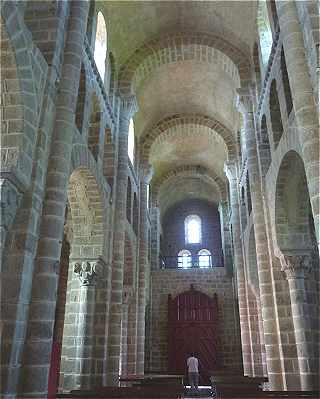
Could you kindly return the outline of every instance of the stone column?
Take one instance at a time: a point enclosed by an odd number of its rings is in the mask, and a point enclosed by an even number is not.
[[[302,30],[298,16],[296,2],[291,0],[277,0],[276,4],[284,50],[290,86],[292,94],[293,105],[298,129],[298,134],[302,149],[302,156],[304,163],[307,179],[308,188],[313,215],[318,244],[319,247],[319,225],[320,221],[319,208],[319,182],[320,178],[319,155],[319,117],[312,86],[305,50]]]
[[[159,265],[160,245],[160,210],[158,206],[157,205],[153,205],[150,212],[151,226],[151,270],[155,270],[159,269]]]
[[[234,261],[237,279],[239,309],[241,336],[242,351],[244,375],[248,376],[252,376],[250,337],[249,332],[248,312],[246,300],[246,286],[244,268],[244,263],[243,250],[241,240],[240,212],[239,207],[238,184],[238,173],[236,161],[230,161],[225,163],[224,169],[229,180],[231,213],[232,234],[234,251]]]
[[[282,374],[278,337],[277,320],[276,316],[272,282],[271,263],[268,254],[269,254],[266,227],[264,217],[264,212],[261,188],[261,179],[258,161],[254,123],[254,118],[251,97],[248,89],[243,89],[239,91],[239,106],[240,110],[243,114],[247,149],[247,159],[252,205],[253,222],[254,226],[256,247],[257,261],[260,292],[260,299],[265,339],[267,368],[270,385],[272,390],[279,390],[283,389]]]
[[[229,275],[232,276],[233,274],[233,269],[231,249],[230,235],[229,224],[228,225],[229,215],[228,202],[226,201],[221,201],[219,204],[219,210],[221,229],[222,244],[224,260],[224,265]]]
[[[63,391],[69,391],[73,389],[88,389],[95,385],[96,358],[95,343],[96,338],[95,333],[95,319],[97,287],[100,280],[104,280],[107,272],[105,263],[102,259],[92,260],[85,260],[81,259],[76,261],[74,260],[70,263],[67,294],[66,305],[64,335],[63,340],[60,383]]]
[[[117,169],[116,198],[114,220],[113,249],[112,280],[112,287],[110,308],[109,327],[107,354],[107,385],[118,385],[120,353],[121,333],[122,300],[123,290],[124,254],[125,236],[126,214],[127,180],[128,178],[128,133],[130,120],[137,110],[137,104],[135,96],[131,96],[122,99],[120,114],[118,138],[118,162]]]
[[[308,293],[306,287],[306,281],[310,276],[312,268],[312,261],[310,255],[283,255],[281,259],[282,269],[285,273],[289,285],[294,329],[297,349],[300,372],[301,386],[302,390],[314,390],[319,389],[319,364],[318,351],[313,342],[313,334],[311,320],[311,308],[308,302]]]
[[[123,296],[122,310],[121,329],[121,339],[120,356],[121,362],[120,373],[126,375],[128,372],[128,314],[130,293],[124,287]]]
[[[0,261],[2,265],[2,252],[4,248],[5,244],[6,235],[10,228],[12,224],[15,217],[16,213],[19,208],[22,197],[23,187],[19,187],[19,184],[14,182],[7,178],[3,179],[0,179],[0,229]]]
[[[20,379],[19,392],[34,399],[47,397],[48,381],[55,314],[57,285],[59,272],[58,268],[62,243],[71,157],[75,118],[76,102],[78,92],[84,39],[86,30],[88,11],[88,2],[75,0],[70,3],[70,11],[59,88],[56,103],[56,108],[53,135],[46,179],[45,201],[43,206],[42,217],[32,288],[27,337],[24,349],[23,368]]]
[[[144,373],[145,335],[145,313],[147,302],[147,283],[148,285],[147,277],[149,274],[147,268],[149,267],[148,256],[148,212],[147,195],[148,185],[151,179],[152,174],[152,170],[149,165],[142,165],[140,171],[140,218],[139,241],[139,262],[138,285],[138,302],[137,325],[137,362],[136,371],[139,375]]]

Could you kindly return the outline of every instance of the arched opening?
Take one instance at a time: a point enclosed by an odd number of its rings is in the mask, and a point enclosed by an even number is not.
[[[76,117],[75,122],[80,134],[82,133],[84,114],[85,105],[86,89],[86,75],[84,67],[82,63],[81,69],[79,87],[76,110]]]
[[[294,151],[289,151],[284,157],[281,163],[276,183],[275,214],[276,244],[278,248],[282,269],[288,284],[288,301],[291,306],[293,323],[296,342],[298,362],[300,370],[304,367],[306,359],[310,359],[310,370],[305,374],[300,372],[300,381],[302,390],[312,389],[312,385],[317,389],[319,381],[313,377],[319,374],[319,356],[317,338],[319,322],[319,253],[314,234],[314,226],[304,165],[300,156]]]
[[[181,268],[190,268],[192,265],[192,259],[191,252],[185,249],[182,249],[178,254],[178,267]]]
[[[302,159],[295,151],[289,151],[282,161],[277,180],[276,191],[275,218],[277,242],[280,250],[284,253],[290,252],[305,251],[311,253],[314,249],[314,226],[304,166]]]
[[[128,222],[131,223],[132,217],[131,219],[132,213],[132,187],[130,178],[128,177],[127,187],[127,191],[126,208],[126,214]]]
[[[131,118],[129,126],[128,141],[128,156],[130,160],[132,165],[134,165],[135,144],[134,127],[134,123],[132,118]]]
[[[201,218],[197,215],[190,215],[186,217],[185,222],[185,243],[188,244],[196,244],[201,242]]]
[[[92,96],[92,108],[91,112],[89,129],[88,134],[88,146],[92,154],[96,161],[98,159],[99,151],[100,130],[101,114],[100,105],[98,97],[94,93]]]
[[[107,49],[107,32],[105,20],[103,14],[99,10],[97,17],[97,24],[95,41],[94,52],[94,59],[102,81],[104,81],[105,73],[105,69]]]
[[[271,122],[272,126],[273,140],[274,149],[275,151],[279,143],[283,133],[283,126],[282,121],[279,101],[278,97],[276,80],[274,79],[271,84],[270,93],[270,97],[269,102]]]
[[[262,166],[262,172],[265,177],[271,163],[271,154],[269,138],[267,126],[266,117],[264,114],[261,120],[260,135],[259,149],[261,166]]]
[[[293,104],[291,91],[288,74],[286,66],[286,62],[285,57],[284,50],[282,47],[281,56],[281,69],[285,96],[287,112],[288,117],[289,117],[293,108]]]
[[[58,303],[57,315],[64,314],[59,383],[60,391],[68,391],[79,388],[90,388],[93,381],[102,384],[102,377],[103,371],[100,366],[100,354],[104,353],[106,320],[108,316],[105,298],[107,288],[104,276],[106,264],[103,258],[104,244],[104,233],[106,229],[104,218],[105,211],[102,200],[102,195],[94,177],[87,168],[79,167],[70,176],[68,191],[68,200],[71,208],[66,215],[67,236],[70,247],[69,262],[63,251],[61,261],[68,262],[68,273],[66,269],[61,281],[65,286],[59,286],[58,291],[62,298]],[[62,325],[60,316],[60,321],[57,326]],[[68,274],[67,286],[65,279]]]
[[[258,19],[257,21],[259,34],[261,54],[262,64],[265,69],[267,65],[269,60],[272,46],[272,34],[268,15],[267,4],[266,0],[259,0],[258,11]]]
[[[198,263],[200,268],[207,268],[212,267],[212,260],[211,253],[209,250],[205,249],[201,249],[198,253]]]

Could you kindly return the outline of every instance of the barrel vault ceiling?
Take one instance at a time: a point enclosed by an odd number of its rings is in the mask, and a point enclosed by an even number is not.
[[[250,69],[250,53],[254,43],[256,24],[257,1],[148,1],[102,1],[101,6],[107,22],[109,52],[113,53],[120,82],[120,93],[137,95],[139,110],[135,116],[135,133],[142,157],[153,165],[154,172],[151,185],[158,198],[162,213],[178,202],[188,198],[200,198],[217,203],[223,195],[226,178],[223,171],[224,162],[236,153],[236,137],[239,126],[239,116],[236,106],[236,89],[240,87],[245,71]]]

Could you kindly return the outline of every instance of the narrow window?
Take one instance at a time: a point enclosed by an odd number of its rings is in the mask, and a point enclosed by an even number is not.
[[[105,20],[103,14],[100,12],[98,12],[97,21],[97,25],[95,41],[94,58],[95,62],[101,78],[104,82],[105,70],[105,65],[107,49],[107,33]]]
[[[189,215],[185,220],[185,242],[188,244],[193,244],[200,243],[201,241],[201,220],[199,216],[195,215]]]
[[[258,22],[257,20],[258,25],[260,44],[262,62],[264,67],[267,66],[272,46],[272,34],[269,19],[267,7],[266,0],[259,0],[258,18]]]
[[[190,251],[183,249],[185,250],[181,250],[178,254],[178,267],[181,268],[190,268],[192,265],[192,259]]]
[[[130,122],[129,127],[128,144],[128,156],[133,166],[134,164],[134,126],[133,119],[131,119]]]
[[[210,251],[206,249],[201,249],[198,254],[199,260],[199,267],[202,268],[212,267],[212,260]]]

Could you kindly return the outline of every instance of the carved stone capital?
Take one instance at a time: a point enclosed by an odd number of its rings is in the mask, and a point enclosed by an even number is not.
[[[238,95],[237,104],[238,111],[244,114],[248,114],[253,113],[253,102],[251,92],[252,89],[250,85],[246,88],[241,89],[243,88],[237,90]]]
[[[78,277],[82,286],[93,286],[97,284],[99,280],[103,280],[106,275],[106,265],[103,260],[99,258],[98,260],[90,261],[87,260],[75,262],[73,269],[75,273]]]
[[[142,180],[145,184],[149,184],[152,178],[154,171],[153,166],[147,163],[142,163],[144,164],[140,165],[140,174],[141,182]]]
[[[124,118],[128,121],[130,121],[130,120],[138,110],[138,105],[137,100],[135,95],[130,95],[132,96],[125,96],[121,97],[121,117]]]
[[[293,255],[289,255],[283,254],[280,260],[282,268],[282,271],[284,271],[287,279],[304,279],[309,276],[312,269],[312,257],[307,254]]]
[[[224,171],[226,174],[229,181],[231,181],[237,179],[237,165],[236,161],[225,161],[224,166]]]
[[[1,208],[0,221],[0,226],[7,230],[9,229],[13,221],[20,204],[22,197],[22,192],[18,188],[11,180],[5,178],[0,180],[0,204]]]

